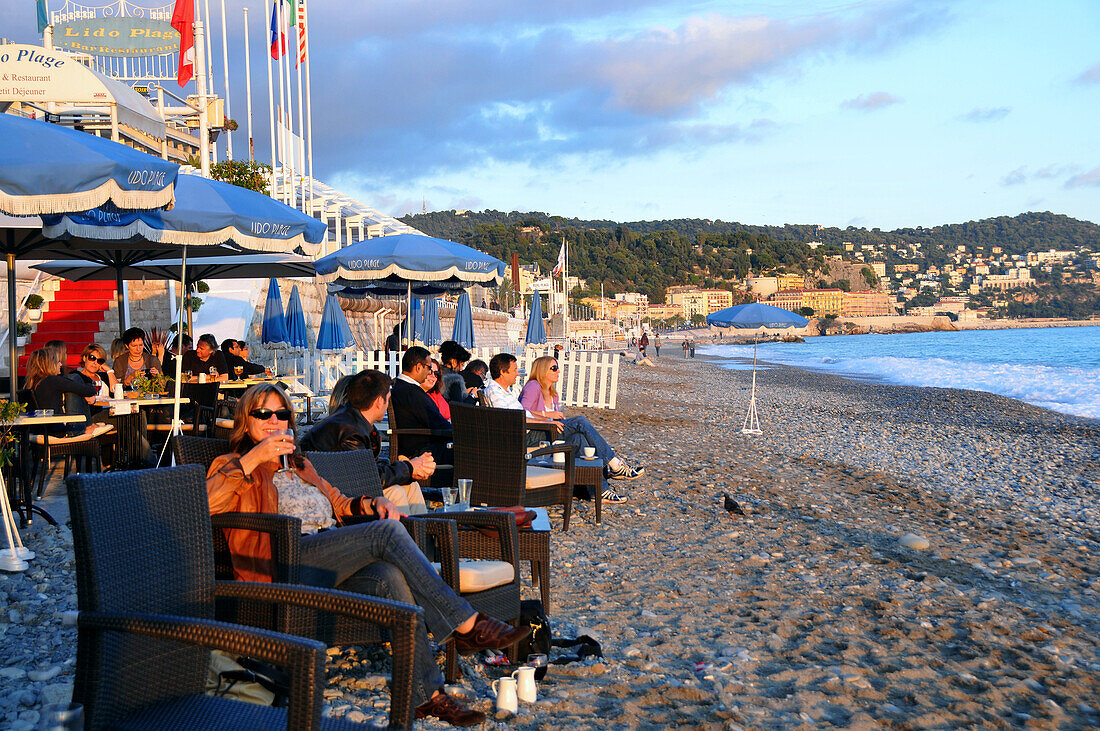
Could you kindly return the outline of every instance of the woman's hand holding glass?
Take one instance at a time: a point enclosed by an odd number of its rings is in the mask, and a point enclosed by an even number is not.
[[[282,460],[284,469],[286,469],[286,456],[293,453],[295,449],[293,433],[289,429],[273,433],[256,444],[250,451],[250,455],[254,455],[258,463],[267,463]]]

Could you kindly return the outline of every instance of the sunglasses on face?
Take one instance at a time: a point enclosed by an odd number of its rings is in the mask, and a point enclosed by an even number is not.
[[[273,415],[280,421],[288,421],[293,413],[291,409],[281,409],[273,410],[264,408],[250,410],[249,415],[257,420],[266,421]]]
[[[559,370],[559,366],[557,365],[552,365],[549,370],[554,372],[558,372]]]
[[[95,362],[101,365],[105,364],[106,359],[93,356],[87,356],[86,360],[90,362]]]

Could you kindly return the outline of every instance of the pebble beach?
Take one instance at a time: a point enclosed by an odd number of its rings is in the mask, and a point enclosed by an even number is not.
[[[592,503],[576,503],[570,531],[552,537],[552,623],[555,637],[590,635],[602,644],[604,657],[551,667],[535,704],[522,705],[516,717],[494,717],[487,669],[472,661],[452,690],[491,715],[488,728],[769,729],[806,728],[1094,728],[1100,726],[1100,422],[1055,413],[982,392],[867,384],[777,365],[758,374],[758,406],[763,435],[741,435],[751,375],[677,354],[648,367],[623,364],[616,411],[584,411],[620,453],[647,467],[646,476],[623,486],[630,502],[604,506],[602,525],[595,525]],[[42,704],[69,699],[75,660],[75,631],[60,627],[60,612],[76,607],[70,534],[39,521],[23,537],[38,556],[23,574],[2,574],[0,727],[34,729]],[[388,706],[382,653],[376,648],[331,649],[326,714],[383,723]],[[723,492],[735,499],[746,515],[730,515],[722,507]]]

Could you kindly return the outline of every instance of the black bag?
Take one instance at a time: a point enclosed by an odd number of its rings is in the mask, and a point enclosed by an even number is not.
[[[540,600],[522,600],[521,605],[520,626],[532,626],[532,633],[518,644],[518,651],[516,659],[517,664],[523,664],[529,654],[546,654],[548,661],[551,648],[552,636],[550,623]],[[542,680],[547,672],[547,666],[536,668],[535,676],[536,680]]]

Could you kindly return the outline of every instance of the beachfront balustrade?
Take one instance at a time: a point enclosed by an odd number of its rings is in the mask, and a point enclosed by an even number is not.
[[[615,409],[616,405],[620,358],[617,353],[594,351],[564,351],[559,354],[561,377],[558,385],[561,402],[564,406]],[[401,351],[350,351],[339,354],[323,353],[311,350],[302,355],[280,358],[280,372],[304,374],[304,383],[315,394],[328,394],[341,377],[354,374],[366,369],[380,370],[395,378],[400,372]],[[529,346],[518,351],[514,348],[475,348],[472,352],[473,357],[487,362],[498,352],[511,352],[517,355],[521,368],[521,374],[527,374],[535,358],[554,353],[548,346]],[[521,377],[516,388],[520,388],[526,379]]]

